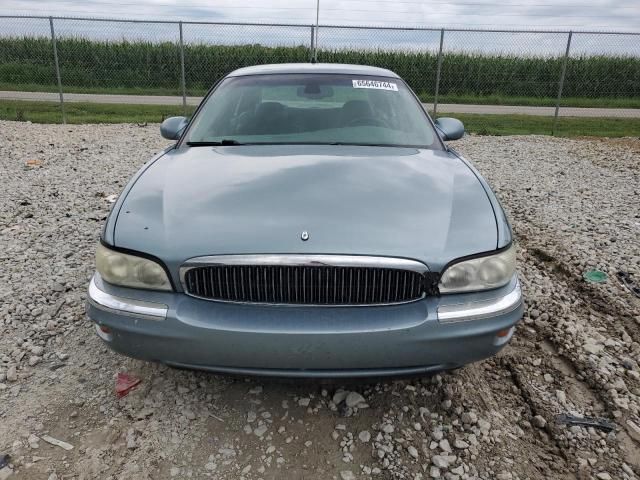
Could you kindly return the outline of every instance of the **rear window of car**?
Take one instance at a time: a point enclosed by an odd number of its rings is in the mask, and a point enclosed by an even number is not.
[[[339,74],[269,74],[226,78],[210,95],[191,123],[186,139],[189,144],[226,141],[247,144],[337,144],[403,146],[440,149],[441,145],[420,104],[404,82],[396,78]]]

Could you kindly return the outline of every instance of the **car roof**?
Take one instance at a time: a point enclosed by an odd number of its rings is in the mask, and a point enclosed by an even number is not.
[[[324,63],[285,63],[281,64],[271,64],[259,65],[237,69],[228,75],[234,77],[241,76],[265,74],[303,74],[307,73],[332,74],[367,75],[396,78],[400,78],[397,74],[389,70],[381,68],[363,65],[340,64]]]

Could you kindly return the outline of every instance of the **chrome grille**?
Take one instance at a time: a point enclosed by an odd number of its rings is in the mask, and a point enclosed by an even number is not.
[[[238,256],[228,256],[229,263],[203,264],[183,267],[181,273],[184,288],[187,294],[206,299],[232,302],[305,305],[371,305],[404,303],[421,298],[425,295],[425,266],[416,262],[400,260],[398,266],[405,266],[404,262],[418,264],[419,268],[393,268],[395,262],[381,262],[385,266],[360,265],[352,261],[346,261],[347,265],[339,265],[341,256],[330,256],[331,262],[327,262],[327,257],[322,257],[322,261],[312,261],[300,262],[298,257],[288,261],[277,256],[276,264],[237,262]],[[358,257],[343,257],[351,260]],[[225,257],[214,257],[219,261]],[[363,257],[370,261],[371,257]]]

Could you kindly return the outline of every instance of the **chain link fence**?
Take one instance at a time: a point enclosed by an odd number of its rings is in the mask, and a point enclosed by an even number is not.
[[[434,115],[454,114],[469,119],[475,116],[510,114],[510,122],[526,122],[528,116],[545,117],[550,131],[562,130],[565,117],[598,118],[607,117],[640,119],[640,33],[530,31],[326,26],[275,24],[244,24],[5,16],[0,18],[0,101],[55,101],[61,121],[65,121],[64,107],[79,102],[172,105],[188,111],[223,76],[234,69],[255,64],[310,61],[367,64],[391,69],[404,78]]]

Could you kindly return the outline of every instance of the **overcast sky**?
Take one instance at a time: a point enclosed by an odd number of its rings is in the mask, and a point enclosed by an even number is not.
[[[432,0],[320,0],[320,24],[354,25],[359,24],[394,26],[471,27],[489,28],[494,27],[515,28],[582,29],[640,31],[640,0]],[[41,15],[180,20],[304,23],[315,23],[316,0],[264,0],[249,2],[233,0],[98,0],[1,0],[0,15]]]

